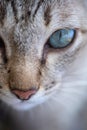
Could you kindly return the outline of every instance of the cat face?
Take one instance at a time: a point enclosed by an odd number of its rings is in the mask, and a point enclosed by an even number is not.
[[[50,1],[44,0],[38,1],[32,0],[28,1],[18,0],[13,1],[9,0],[9,1],[4,0],[0,2],[0,99],[8,104],[12,105],[14,107],[18,108],[22,108],[26,107],[30,108],[44,101],[49,97],[53,97],[55,95],[62,97],[64,93],[65,89],[70,88],[68,90],[71,92],[75,90],[76,92],[78,90],[78,93],[85,92],[85,88],[81,87],[79,89],[76,87],[79,85],[83,86],[87,85],[87,56],[86,58],[87,50],[87,15],[85,14],[86,8],[85,1],[81,2],[80,0],[76,1],[66,0],[48,0]],[[32,90],[35,94],[26,100],[23,99],[26,98],[28,92],[28,91]],[[20,90],[20,99],[17,95]],[[20,101],[24,100],[24,102]],[[60,39],[55,39],[58,38]]]

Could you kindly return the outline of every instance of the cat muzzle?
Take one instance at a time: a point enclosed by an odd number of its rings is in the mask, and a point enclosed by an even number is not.
[[[31,96],[33,96],[37,91],[37,89],[31,89],[24,91],[26,90],[21,90],[15,89],[10,91],[15,95],[16,95],[16,97],[22,100],[29,100],[27,99],[31,98]]]

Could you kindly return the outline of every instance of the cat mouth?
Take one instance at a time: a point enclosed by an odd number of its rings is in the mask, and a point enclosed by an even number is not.
[[[31,97],[30,98],[26,100],[27,99],[22,99],[22,100],[15,95],[9,91],[8,92],[2,91],[0,94],[0,101],[4,102],[7,106],[12,107],[14,109],[21,110],[25,110],[30,109],[37,106],[37,105],[41,104],[47,100],[48,98],[47,94],[46,96],[45,94],[42,90],[38,90],[35,94],[35,92],[33,92]],[[25,93],[24,97],[26,95]]]

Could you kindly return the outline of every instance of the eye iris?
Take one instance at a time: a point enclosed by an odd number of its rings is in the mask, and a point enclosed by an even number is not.
[[[71,43],[73,39],[75,34],[75,30],[71,29],[62,29],[57,31],[50,37],[49,41],[50,45],[54,48],[64,48],[65,47]]]

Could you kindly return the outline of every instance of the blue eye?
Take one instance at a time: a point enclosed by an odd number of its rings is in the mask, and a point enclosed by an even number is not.
[[[51,47],[56,48],[63,48],[69,45],[73,40],[75,36],[75,30],[71,29],[62,29],[60,30],[59,30],[53,33],[49,39],[49,43]]]

